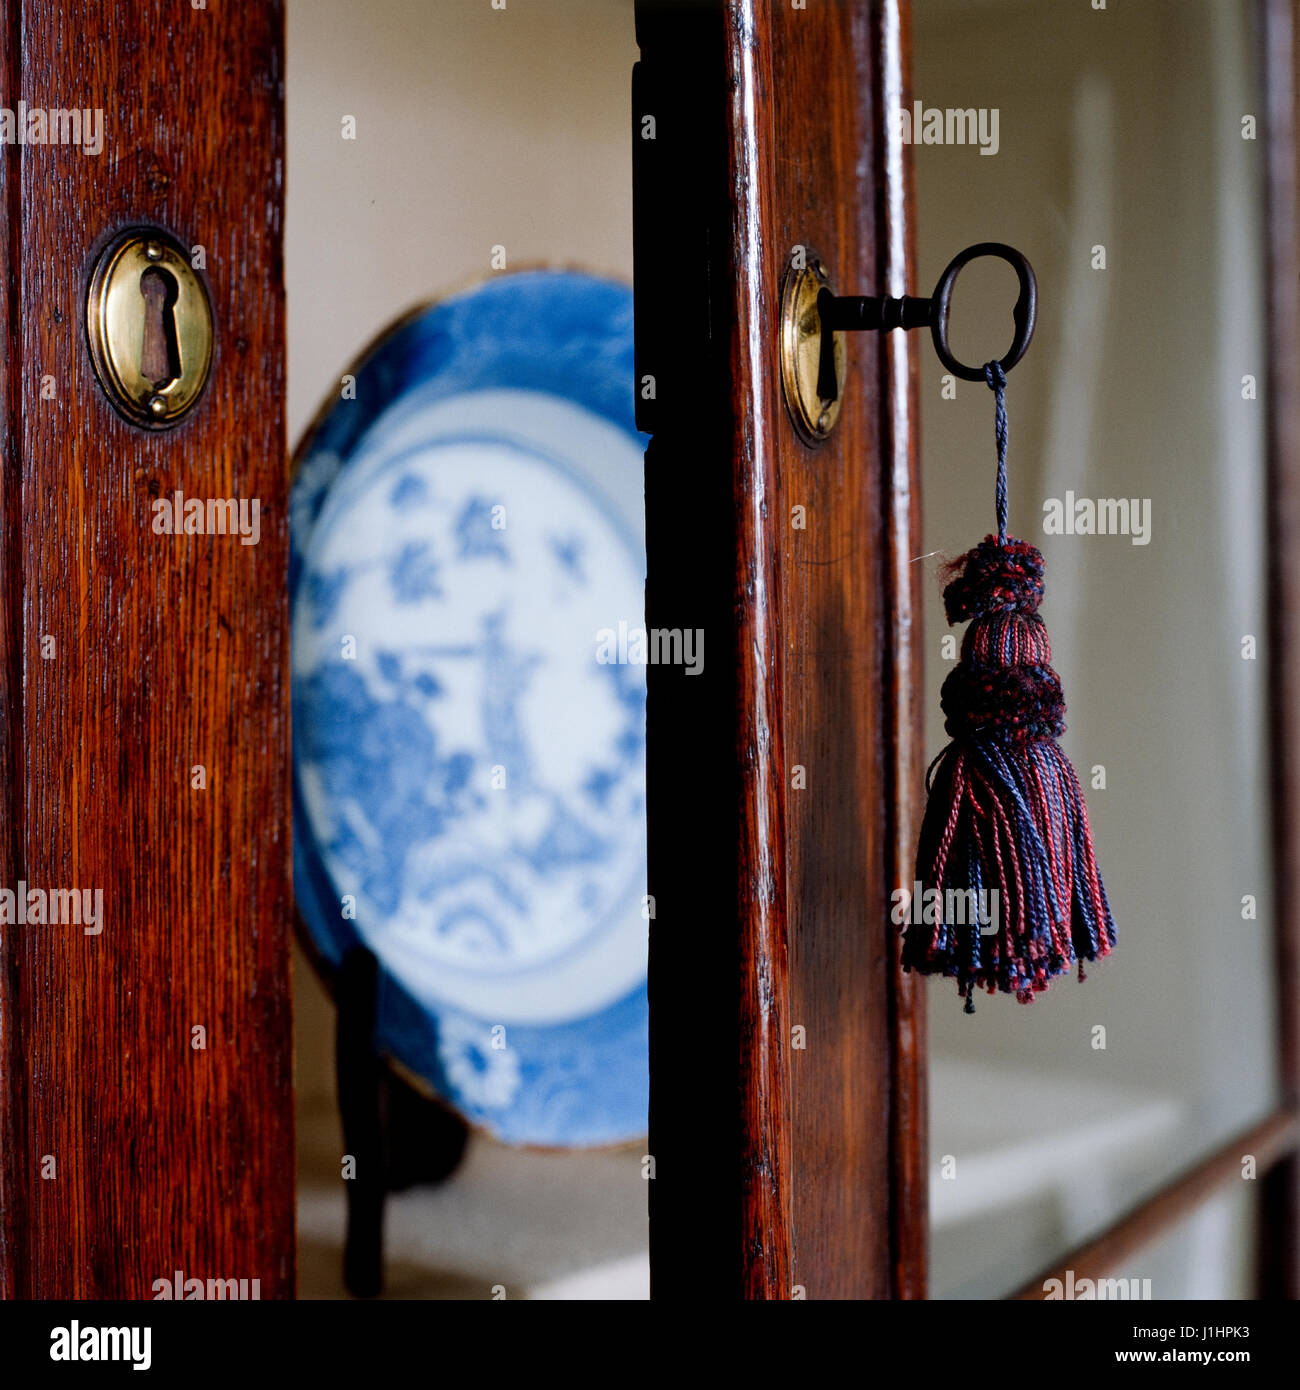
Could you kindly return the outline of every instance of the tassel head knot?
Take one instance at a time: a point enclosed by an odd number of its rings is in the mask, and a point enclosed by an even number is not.
[[[1059,678],[1048,664],[992,665],[963,661],[948,674],[940,694],[948,734],[955,739],[979,738],[1009,740],[1058,737],[1065,729],[1065,704]]]
[[[1043,576],[1044,566],[1042,554],[1030,543],[1010,537],[1001,542],[991,534],[953,564],[955,576],[944,589],[944,603],[949,624],[955,624],[996,614],[1018,613],[1032,615],[1036,612],[1044,592]]]

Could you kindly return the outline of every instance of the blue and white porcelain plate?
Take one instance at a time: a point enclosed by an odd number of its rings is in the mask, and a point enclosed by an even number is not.
[[[291,504],[291,567],[295,882],[299,908],[315,954],[331,969],[353,943],[365,943],[382,965],[376,1042],[474,1122],[508,1143],[572,1146],[618,1143],[644,1134],[647,1104],[644,666],[600,663],[598,633],[642,624],[644,577],[642,437],[634,426],[631,292],[626,287],[574,272],[538,271],[507,276],[403,320],[355,370],[355,398],[339,399],[316,425],[300,451]]]

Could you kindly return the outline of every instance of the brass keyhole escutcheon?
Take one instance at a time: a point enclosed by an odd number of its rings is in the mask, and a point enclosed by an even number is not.
[[[816,443],[830,434],[839,416],[845,384],[846,356],[844,332],[834,332],[824,344],[818,301],[822,290],[834,290],[820,261],[810,258],[805,267],[792,267],[787,271],[782,298],[781,358],[783,385],[788,409],[799,435],[807,442]]]
[[[120,234],[101,254],[91,278],[86,308],[88,340],[98,379],[116,410],[137,425],[153,429],[170,428],[191,412],[206,384],[212,357],[213,322],[206,290],[180,245],[157,229],[137,228]]]

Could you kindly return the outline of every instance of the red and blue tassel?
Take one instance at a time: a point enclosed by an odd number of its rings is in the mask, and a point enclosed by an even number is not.
[[[1014,993],[1025,1004],[1063,973],[1106,956],[1115,944],[1115,927],[1097,866],[1083,796],[1075,771],[1056,741],[1065,729],[1065,705],[1045,626],[1036,612],[1044,591],[1042,555],[1034,546],[1007,535],[1005,375],[995,362],[984,371],[996,398],[998,530],[956,562],[943,597],[949,623],[969,621],[958,664],[943,682],[941,701],[951,742],[932,764],[927,777],[928,800],[918,847],[916,877],[932,909],[905,931],[903,951],[904,969],[953,977],[969,1012],[974,1012],[974,991]]]

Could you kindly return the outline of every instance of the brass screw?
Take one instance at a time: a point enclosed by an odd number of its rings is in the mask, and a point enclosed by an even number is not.
[[[155,394],[148,400],[148,408],[153,416],[160,419],[166,416],[168,409],[168,403],[166,397],[161,394]]]
[[[830,409],[827,407],[821,411],[817,423],[817,427],[818,431],[824,433],[829,429],[830,423]]]
[[[145,250],[146,257],[151,261],[155,262],[161,260],[163,256],[163,249],[161,244],[156,240],[150,240],[146,243]]]

